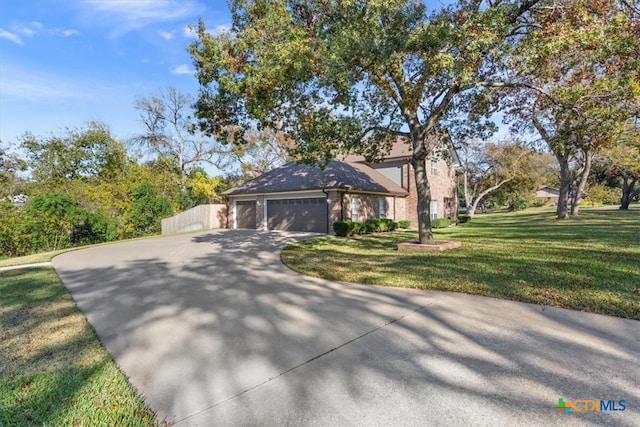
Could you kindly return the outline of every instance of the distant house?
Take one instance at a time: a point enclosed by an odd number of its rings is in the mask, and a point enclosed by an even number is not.
[[[550,205],[557,206],[558,201],[559,197],[559,188],[550,186],[540,186],[536,191],[535,197],[539,200],[545,201],[545,204]],[[581,197],[586,197],[587,193],[583,191]],[[571,191],[570,195],[574,193]]]
[[[541,186],[536,190],[536,194],[535,196],[537,199],[545,201],[546,204],[553,205],[557,205],[559,196],[559,190],[557,187],[545,186]]]
[[[291,162],[222,193],[229,200],[228,228],[244,228],[264,230],[282,230],[332,233],[333,222],[347,220],[363,222],[370,218],[390,218],[396,221],[409,219],[414,227],[417,223],[417,194],[413,169],[410,164],[411,148],[408,142],[398,139],[383,162],[370,164],[358,156],[349,156],[340,160],[331,160],[325,169]],[[449,151],[449,160],[426,160],[432,196],[431,205],[432,218],[457,218],[457,183],[455,168],[460,162],[448,138],[442,142]]]

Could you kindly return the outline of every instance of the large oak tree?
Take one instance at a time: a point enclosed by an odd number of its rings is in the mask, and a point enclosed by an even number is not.
[[[627,123],[637,117],[640,104],[640,17],[622,0],[567,0],[562,2],[547,1],[544,13],[532,15],[536,28],[520,40],[510,60],[509,70],[519,81],[528,83],[527,87],[522,86],[513,98],[510,113],[521,126],[532,126],[555,156],[560,166],[560,183],[557,215],[559,219],[568,218],[570,205],[572,215],[576,215],[589,173],[593,155],[612,146],[624,135]]]
[[[458,124],[467,129],[469,124],[459,120],[461,114],[471,113],[474,119],[484,105],[481,95],[483,87],[501,85],[504,74],[497,65],[518,38],[528,31],[529,16],[540,0],[460,0],[454,5],[430,12],[422,2],[411,0],[331,1],[315,0],[231,0],[232,26],[229,32],[212,34],[201,21],[197,29],[198,39],[189,47],[202,89],[198,104],[198,114],[206,131],[239,142],[243,141],[243,130],[258,125],[288,134],[296,143],[295,153],[299,160],[311,162],[330,158],[339,152],[358,151],[371,159],[384,157],[392,142],[399,136],[407,139],[411,146],[418,196],[419,239],[422,244],[432,240],[429,213],[430,189],[424,160],[438,155],[441,133],[448,129],[455,136]]]

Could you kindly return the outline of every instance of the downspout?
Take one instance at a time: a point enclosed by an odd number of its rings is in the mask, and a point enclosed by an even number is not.
[[[225,195],[226,196],[222,196],[224,200],[227,207],[226,218],[226,229],[229,229],[229,214],[231,210],[229,204],[229,197]],[[235,215],[235,211],[234,209],[234,213]]]
[[[411,172],[410,163],[405,163],[406,167],[406,177],[407,187],[406,189],[409,193],[410,191],[410,174]]]
[[[326,234],[329,234],[329,212],[330,214],[329,207],[329,195],[326,189],[322,189],[322,192],[325,194],[326,198],[326,204],[325,202],[326,209],[326,213],[325,217],[326,221]]]
[[[393,221],[397,221],[396,212],[396,197],[394,194],[393,199]]]

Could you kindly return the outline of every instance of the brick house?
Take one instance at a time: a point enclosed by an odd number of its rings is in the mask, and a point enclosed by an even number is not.
[[[283,230],[333,233],[333,222],[344,220],[363,222],[370,218],[382,217],[397,220],[410,220],[413,227],[417,225],[417,194],[413,169],[410,163],[411,155],[410,145],[403,140],[398,139],[382,163],[366,163],[363,157],[351,156],[329,162],[325,169],[291,162],[257,177],[222,193],[227,198],[229,207],[228,228],[246,228],[264,230]],[[450,140],[445,138],[446,159],[427,160],[427,171],[432,196],[431,207],[431,218],[457,218],[457,185],[456,166],[460,163]]]

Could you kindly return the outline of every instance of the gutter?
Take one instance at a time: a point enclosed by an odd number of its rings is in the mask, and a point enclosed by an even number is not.
[[[328,189],[322,189],[322,192],[325,194],[326,198],[325,206],[326,208],[325,218],[326,222],[326,234],[329,234],[329,196],[327,190]]]

